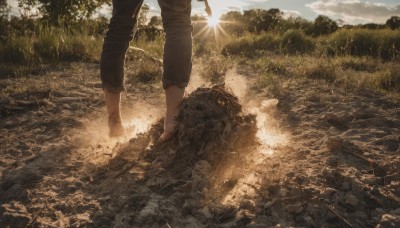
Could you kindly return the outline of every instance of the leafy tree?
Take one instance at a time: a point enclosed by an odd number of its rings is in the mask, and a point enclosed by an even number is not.
[[[162,27],[162,22],[161,17],[157,16],[152,16],[150,19],[150,20],[147,26],[149,27],[153,27],[160,28]]]
[[[138,27],[141,28],[145,27],[147,24],[147,20],[148,20],[147,16],[150,9],[150,6],[146,4],[143,4],[139,14],[138,20],[137,24],[138,22]]]
[[[378,29],[382,29],[386,26],[384,25],[373,23],[366,23],[368,24],[364,24],[360,26],[361,28],[365,29],[369,29],[373,30]]]
[[[7,3],[7,0],[0,0],[0,20],[5,19],[7,19],[10,11],[10,8]]]
[[[338,27],[337,23],[328,17],[326,16],[320,15],[315,19],[314,24],[314,31],[313,33],[315,36],[326,35],[330,34],[334,32],[338,29]]]
[[[311,35],[313,32],[313,23],[301,17],[294,17],[292,16],[288,18],[280,20],[280,21],[277,27],[277,31],[278,31],[283,34],[284,33],[289,30],[293,29],[294,30],[299,30],[303,31],[306,35]]]
[[[272,8],[267,11],[265,10],[259,9],[255,9],[244,11],[243,17],[247,19],[246,20],[248,27],[249,32],[254,32],[269,31],[274,29],[278,24],[281,21],[283,14],[279,9]]]
[[[390,28],[393,29],[400,29],[400,17],[398,16],[392,16],[391,18],[387,20],[385,25]]]
[[[281,21],[283,17],[283,12],[276,8],[272,8],[268,10],[264,16],[264,22],[266,26],[266,31],[269,31],[275,28]]]
[[[221,26],[223,26],[224,32],[225,30],[228,34],[237,35],[242,35],[247,29],[244,17],[242,13],[237,11],[229,11],[221,16],[221,22],[222,20]]]
[[[39,11],[43,18],[54,24],[58,24],[60,22],[67,22],[90,18],[96,11],[100,7],[106,4],[110,5],[110,0],[64,0],[60,1],[52,0],[18,0],[19,4],[19,7],[30,10],[36,7]]]

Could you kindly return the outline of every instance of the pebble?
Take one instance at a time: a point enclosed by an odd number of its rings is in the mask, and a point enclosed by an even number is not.
[[[337,157],[333,156],[329,156],[326,162],[327,165],[330,166],[334,167],[338,166],[338,161]]]
[[[265,202],[264,209],[266,209],[274,205],[276,201],[277,200],[274,200],[270,201],[266,203]]]
[[[295,214],[301,213],[304,209],[301,203],[297,203],[295,204],[290,204],[286,206],[286,210],[290,213]]]
[[[355,207],[357,207],[357,206],[359,202],[359,201],[354,195],[350,194],[349,194],[345,196],[345,203],[348,205]]]
[[[206,206],[204,207],[199,211],[204,217],[208,219],[212,219],[213,217],[213,216],[210,211],[208,207]]]
[[[325,197],[326,198],[331,197],[336,191],[337,193],[337,190],[329,187],[327,187],[322,191],[321,195]]]
[[[347,191],[350,190],[350,186],[351,187],[349,182],[343,182],[342,185],[343,189]]]
[[[392,214],[395,214],[400,215],[400,208],[398,208],[389,212]]]
[[[379,225],[378,224],[377,228],[397,227],[400,227],[400,216],[391,214],[386,214],[382,215],[382,218]]]
[[[293,188],[290,192],[290,195],[296,197],[301,197],[302,193],[301,189],[297,187]]]

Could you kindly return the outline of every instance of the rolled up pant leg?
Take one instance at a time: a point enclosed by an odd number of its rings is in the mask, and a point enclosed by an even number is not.
[[[164,47],[163,68],[163,85],[164,89],[171,85],[175,85],[182,88],[186,87],[189,81],[192,68],[192,32],[193,28],[191,24],[191,0],[157,0],[160,6],[164,30],[166,35],[166,39]]]
[[[114,93],[118,93],[124,90],[124,65],[126,52],[129,46],[129,42],[132,40],[134,33],[134,28],[137,23],[138,14],[143,3],[143,0],[112,0],[113,8],[113,13],[109,25],[109,29],[106,34],[104,41],[100,64],[100,72],[103,88]]]

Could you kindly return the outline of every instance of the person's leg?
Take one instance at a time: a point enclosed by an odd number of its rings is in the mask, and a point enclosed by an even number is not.
[[[124,88],[124,67],[125,55],[134,34],[134,29],[143,0],[113,0],[113,14],[109,24],[109,29],[106,34],[104,41],[100,64],[100,73],[104,92],[108,115],[108,121],[110,137],[116,137],[124,134],[124,130],[121,119],[120,110],[120,95]]]
[[[179,106],[183,99],[185,88],[189,82],[192,65],[192,28],[190,15],[191,11],[191,0],[177,0],[173,1],[167,0],[158,0],[161,10],[164,30],[166,35],[166,39],[164,47],[163,84],[166,95],[166,111],[164,125],[164,131],[160,138],[160,141],[166,141],[172,137],[177,124],[175,119],[179,111]]]

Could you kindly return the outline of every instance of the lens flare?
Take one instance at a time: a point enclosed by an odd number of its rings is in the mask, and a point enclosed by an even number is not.
[[[207,19],[207,23],[209,27],[215,27],[220,23],[220,19],[218,17],[212,16],[213,17],[210,17]]]

